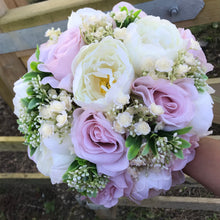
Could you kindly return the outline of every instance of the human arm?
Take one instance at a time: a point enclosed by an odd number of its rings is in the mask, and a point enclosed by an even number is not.
[[[185,168],[183,169],[184,173],[185,173],[193,178],[203,185],[215,194],[215,195],[220,196],[220,140],[216,140],[211,138],[205,137],[206,138],[202,138],[199,142],[199,146],[196,150],[196,155],[194,159],[194,160],[187,164]]]

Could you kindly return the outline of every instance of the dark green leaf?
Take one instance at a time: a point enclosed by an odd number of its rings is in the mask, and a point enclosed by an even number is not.
[[[149,145],[154,155],[156,156],[158,153],[156,145],[155,140],[154,138],[150,138],[149,143]]]
[[[207,75],[203,74],[201,74],[201,78],[207,80],[208,80],[208,79]]]
[[[191,144],[187,141],[184,139],[181,138],[178,140],[182,142],[182,144],[178,146],[182,147],[180,148],[190,148],[191,146]]]
[[[22,78],[26,81],[33,80],[31,79],[37,77],[37,75],[39,73],[35,72],[29,72],[25,74]]]
[[[33,155],[35,152],[37,148],[35,148],[31,146],[30,147],[30,156],[34,156]]]
[[[31,100],[27,98],[23,98],[22,97],[21,102],[24,107],[28,107],[30,101]]]
[[[178,152],[176,154],[174,151],[174,154],[177,158],[182,159],[184,159],[184,156],[182,150],[178,150]]]
[[[136,19],[137,17],[141,12],[143,10],[140,9],[135,12],[134,11],[133,15]]]
[[[39,70],[38,69],[38,65],[39,63],[34,61],[33,60],[30,64],[31,69],[34,71],[38,72]]]
[[[134,159],[137,155],[140,149],[140,146],[136,145],[133,145],[129,148],[128,153],[128,160],[130,160]]]
[[[39,61],[40,50],[39,49],[39,45],[37,45],[37,48],[35,54],[38,61]]]
[[[187,133],[193,128],[191,127],[185,127],[185,128],[173,131],[171,132],[173,133],[177,133],[178,135],[182,135]]]
[[[31,85],[30,87],[28,87],[26,91],[29,96],[31,96],[35,94],[34,89],[33,85],[32,87]]]
[[[149,141],[148,140],[142,152],[142,155],[145,156],[149,153],[150,147]]]
[[[31,110],[38,106],[41,102],[41,100],[37,98],[33,98],[33,100],[32,98],[28,105],[28,109]]]
[[[125,146],[127,147],[131,147],[134,143],[135,144],[136,139],[134,138],[136,137],[134,137],[130,135],[129,135],[126,140],[125,142]]]

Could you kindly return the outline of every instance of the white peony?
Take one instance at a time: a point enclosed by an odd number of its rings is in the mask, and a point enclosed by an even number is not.
[[[73,86],[74,101],[81,107],[88,107],[94,110],[99,111],[107,111],[111,109],[116,101],[118,94],[122,94],[126,95],[130,93],[131,84],[134,78],[134,71],[128,55],[127,50],[124,46],[122,42],[111,37],[106,37],[100,42],[91,44],[82,48],[72,64],[72,71],[74,75]]]
[[[45,138],[41,144],[36,150],[33,156],[30,156],[30,152],[29,151],[29,156],[36,164],[39,171],[46,176],[49,176],[51,180],[52,184],[61,183],[62,181],[62,177],[70,165],[74,160],[76,156],[73,152],[72,154],[70,148],[73,148],[71,140],[68,134],[63,139],[62,143],[59,142],[61,141],[57,134],[52,137],[46,138]]]
[[[192,126],[192,131],[191,129],[190,133],[200,136],[198,137],[202,137],[208,135],[209,133],[208,131],[212,123],[213,117],[213,101],[211,97],[208,92],[203,92],[205,93],[199,93],[198,96],[197,100],[195,102],[195,115],[193,118],[193,119],[188,126]]]
[[[108,15],[99,10],[97,10],[90,8],[85,8],[81,9],[77,10],[79,11],[73,12],[71,14],[68,18],[67,29],[70,29],[76,27],[81,27],[83,24],[84,23],[87,25],[96,25],[94,24],[98,21],[106,21],[112,24],[112,18]]]
[[[151,57],[153,59],[158,59],[164,57],[168,59],[174,60],[178,55],[179,50],[183,49],[184,44],[179,32],[175,25],[170,22],[166,20],[160,19],[159,17],[149,16],[145,16],[136,22],[129,25],[127,29],[127,35],[124,42],[129,51],[135,71],[135,73],[139,74],[143,72],[144,63],[147,57]]]
[[[23,98],[27,97],[27,95],[26,91],[28,87],[29,87],[27,82],[24,82],[24,80],[20,78],[21,79],[17,80],[14,84],[14,88],[13,89],[15,93],[15,97],[13,99],[14,109],[14,113],[18,118],[20,115],[20,110],[23,108],[20,100]]]

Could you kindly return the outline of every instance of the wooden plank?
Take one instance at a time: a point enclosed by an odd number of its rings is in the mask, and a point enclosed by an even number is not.
[[[218,211],[220,211],[220,199],[218,198],[211,198],[191,197],[177,197],[159,196],[154,198],[145,200],[143,201],[139,204],[134,203],[128,199],[127,198],[123,198],[119,200],[118,206],[136,206],[141,207],[160,208],[167,208],[178,209],[197,210]]]
[[[57,0],[47,1],[29,5],[9,10],[7,14],[0,19],[0,28],[3,32],[7,32],[26,28],[46,24],[51,23],[57,21],[65,20],[70,15],[71,11],[75,11],[81,8],[86,7],[90,7],[96,9],[100,9],[104,11],[111,10],[114,5],[119,2],[116,0],[107,0],[109,1],[103,0],[67,0],[63,1]],[[142,3],[150,0],[126,0],[133,4]]]
[[[24,140],[24,138],[22,137],[17,137],[3,136],[1,137],[0,138],[0,152],[6,152],[4,151],[11,152],[27,152],[27,146],[23,144]]]
[[[0,17],[4,16],[7,12],[8,10],[8,8],[4,1],[5,0],[0,0]]]
[[[26,0],[14,0],[17,7],[19,7],[23,6],[28,5],[28,1]]]
[[[184,21],[180,22],[178,22],[175,24],[179,27],[189,27],[198,25],[211,23],[214,22],[219,22],[220,20],[220,1],[218,0],[205,0],[205,6],[203,10],[201,12],[195,19],[191,20]]]
[[[12,110],[13,108],[12,102],[13,92],[14,82],[20,78],[26,71],[26,69],[22,62],[21,61],[16,55],[15,53],[11,53],[7,54],[1,54],[0,57],[0,84],[6,86],[6,88],[4,88],[0,87],[0,94],[3,98],[9,105],[11,108]],[[10,103],[9,101],[10,99]]]
[[[14,0],[2,0],[6,2],[5,3],[9,9],[16,8],[16,4]]]

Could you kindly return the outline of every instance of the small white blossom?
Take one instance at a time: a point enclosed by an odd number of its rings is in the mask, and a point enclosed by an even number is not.
[[[151,130],[151,129],[148,123],[144,121],[140,121],[140,122],[134,124],[134,128],[135,128],[134,130],[137,135],[147,135]]]
[[[168,72],[172,71],[172,67],[174,63],[173,62],[172,60],[165,57],[161,58],[158,58],[160,59],[156,60],[155,66],[157,71],[162,72]]]
[[[127,16],[127,12],[125,11],[118,11],[114,14],[116,15],[113,17],[117,22],[122,23],[123,23]]]
[[[183,75],[188,72],[191,68],[186,64],[182,64],[178,65],[178,67],[176,69],[176,73],[180,75]]]
[[[151,57],[147,57],[144,61],[144,63],[142,65],[142,70],[145,71],[150,72],[154,72],[155,68],[155,60]]]
[[[126,36],[127,30],[124,26],[123,28],[115,28],[114,31],[113,35],[114,33],[114,37],[115,39],[124,40]]]
[[[113,129],[117,132],[121,134],[124,134],[125,132],[124,126],[123,128],[117,121],[114,121],[113,124]]]
[[[62,114],[57,115],[56,119],[57,123],[56,125],[60,128],[60,127],[64,126],[67,122],[67,114],[65,110],[63,113],[62,111]]]
[[[54,99],[57,98],[57,93],[55,89],[49,89],[48,91],[48,95],[52,98]]]
[[[117,121],[120,126],[125,127],[129,127],[131,124],[133,119],[133,115],[132,115],[128,112],[122,112],[124,113],[119,113],[117,117]]]
[[[129,103],[130,96],[128,95],[130,94],[125,94],[121,92],[120,92],[117,97],[115,101],[114,102],[115,104],[121,108],[124,106],[122,105],[125,105]]]
[[[64,111],[65,111],[65,107],[66,109],[65,104],[64,102],[57,101],[55,100],[50,103],[50,108],[52,112],[60,113]]]
[[[162,107],[163,106],[157,105],[154,103],[153,102],[150,106],[150,112],[155,115],[159,115],[164,114],[164,111]]]
[[[47,30],[45,34],[45,37],[49,37],[49,39],[48,43],[51,44],[56,44],[61,33],[61,32],[60,28],[59,28],[55,30],[52,26],[52,28]]]
[[[52,118],[53,114],[52,113],[49,105],[44,105],[43,107],[43,105],[39,107],[39,116],[44,119],[47,119]]]
[[[189,65],[195,65],[195,60],[193,56],[193,54],[189,53],[187,53],[184,57],[185,62]]]
[[[154,132],[158,132],[158,130],[163,130],[165,126],[164,123],[165,122],[160,121],[162,122],[158,122],[155,127],[154,130]]]
[[[50,123],[44,122],[41,126],[39,130],[40,134],[42,137],[43,138],[45,138],[50,136],[54,134],[54,125]]]
[[[65,103],[65,106],[68,112],[69,111],[72,109],[72,102],[70,96],[61,96],[60,98],[60,102],[61,101]]]

